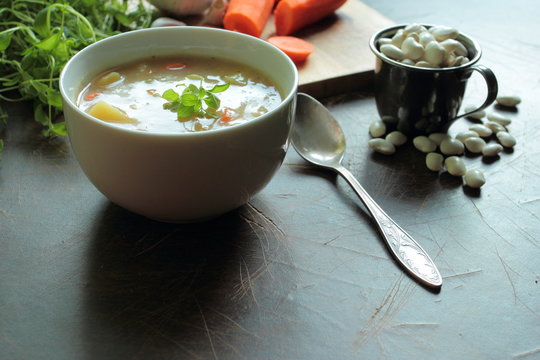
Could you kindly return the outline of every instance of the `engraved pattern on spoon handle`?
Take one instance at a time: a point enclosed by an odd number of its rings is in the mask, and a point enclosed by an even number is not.
[[[430,257],[416,241],[386,214],[348,170],[342,166],[340,166],[334,169],[347,180],[360,198],[374,219],[389,248],[395,256],[412,275],[423,282],[427,285],[438,287],[442,286],[442,278],[436,266]]]

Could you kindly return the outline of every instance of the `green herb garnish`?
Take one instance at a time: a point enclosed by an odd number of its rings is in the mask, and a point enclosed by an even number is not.
[[[95,41],[126,30],[149,27],[155,11],[145,7],[143,1],[118,0],[0,0],[0,102],[30,101],[33,105],[35,120],[44,126],[44,135],[66,135],[65,124],[58,119],[62,112],[62,105],[58,82],[60,73],[67,61],[80,50]],[[5,121],[7,115],[0,106],[0,119]]]
[[[198,87],[193,84],[186,85],[182,84],[176,85],[185,87],[181,94],[172,89],[167,90],[160,96],[164,99],[168,101],[163,107],[177,113],[178,120],[183,120],[188,119],[194,116],[215,118],[220,117],[216,112],[220,105],[220,99],[214,94],[223,92],[229,88],[229,84],[227,83],[215,85],[211,90],[205,90],[202,84]]]

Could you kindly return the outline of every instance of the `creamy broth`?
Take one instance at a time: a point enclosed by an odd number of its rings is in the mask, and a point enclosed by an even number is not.
[[[96,118],[125,128],[160,133],[170,133],[203,131],[236,125],[253,119],[266,113],[280,104],[282,100],[280,92],[270,79],[263,74],[242,64],[213,57],[188,56],[182,57],[151,58],[121,66],[102,73],[89,83],[79,95],[78,106]],[[168,101],[161,97],[169,88],[180,94],[190,84],[209,90],[217,85],[226,83],[230,85],[225,91],[213,94],[220,100],[220,106],[215,110],[210,109],[205,116],[193,115],[179,118],[177,113],[167,107]]]

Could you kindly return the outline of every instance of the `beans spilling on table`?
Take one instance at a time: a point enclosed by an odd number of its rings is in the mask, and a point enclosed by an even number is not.
[[[451,27],[440,25],[433,26],[428,29],[424,26],[419,24],[410,24],[399,30],[391,37],[387,38],[380,38],[378,41],[380,51],[387,57],[391,59],[407,65],[429,68],[439,68],[459,66],[465,64],[469,61],[467,48],[457,39],[459,35],[459,31]]]
[[[425,162],[428,169],[435,172],[446,170],[450,175],[463,177],[465,185],[472,188],[479,188],[485,184],[485,177],[481,170],[475,169],[468,170],[461,156],[468,152],[472,154],[480,154],[484,157],[496,157],[506,148],[513,148],[516,144],[516,138],[508,131],[513,119],[502,113],[507,109],[515,108],[522,100],[517,96],[498,96],[496,102],[503,112],[488,111],[479,111],[468,115],[469,119],[480,121],[470,126],[468,130],[457,133],[454,137],[446,133],[433,133],[428,135],[416,136],[411,140],[416,149],[426,154]],[[406,135],[398,131],[393,131],[387,134],[385,124],[380,120],[376,120],[369,126],[369,131],[372,138],[368,142],[369,147],[375,151],[387,155],[395,154],[397,148],[405,144],[408,140]],[[466,106],[465,111],[470,112],[471,107]]]

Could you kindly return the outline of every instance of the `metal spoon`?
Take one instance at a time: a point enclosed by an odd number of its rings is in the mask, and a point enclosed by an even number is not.
[[[327,109],[315,99],[308,95],[299,92],[297,99],[296,117],[292,135],[292,144],[299,155],[309,162],[327,169],[331,169],[343,177],[352,187],[368,210],[375,222],[382,236],[395,258],[412,276],[425,285],[438,288],[442,285],[442,278],[436,266],[429,256],[415,240],[390,218],[370,196],[350,172],[341,163],[346,147],[345,136],[338,123]]]

